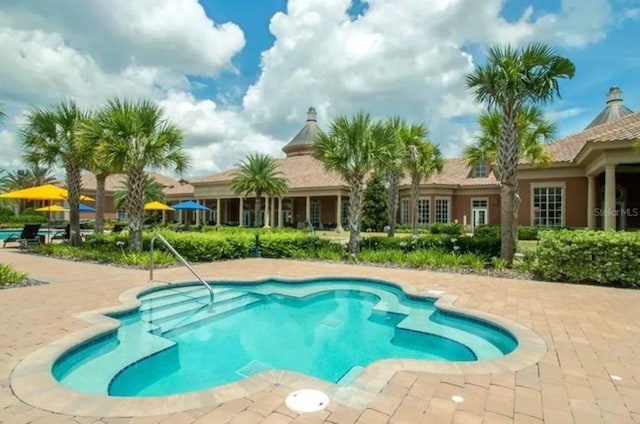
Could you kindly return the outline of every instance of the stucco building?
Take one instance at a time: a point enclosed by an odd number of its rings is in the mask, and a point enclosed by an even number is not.
[[[550,167],[538,168],[524,162],[520,164],[520,204],[519,225],[623,229],[640,227],[640,192],[636,187],[640,170],[640,155],[633,148],[634,142],[640,138],[640,113],[634,113],[623,104],[621,89],[613,86],[609,91],[604,109],[583,131],[547,145],[553,159]],[[326,172],[321,163],[312,157],[313,142],[319,130],[315,109],[309,108],[305,125],[283,148],[286,157],[275,160],[289,183],[289,192],[282,198],[265,198],[265,222],[272,226],[303,226],[309,221],[318,227],[340,229],[346,225],[348,202],[348,188],[339,176]],[[421,184],[418,205],[418,219],[421,224],[459,222],[469,225],[498,224],[500,219],[499,187],[494,174],[487,163],[478,163],[469,168],[460,158],[446,159],[443,171]],[[191,180],[194,197],[214,210],[209,217],[211,221],[232,225],[252,225],[254,199],[237,197],[228,187],[237,167],[205,178]],[[409,180],[404,180],[400,189],[399,223],[409,223],[411,215],[409,208]]]
[[[634,148],[634,143],[640,139],[640,113],[634,113],[623,104],[621,89],[613,87],[608,91],[605,108],[582,132],[563,138],[547,146],[552,158],[550,166],[541,169],[522,161],[519,167],[521,204],[519,214],[519,225],[616,229],[640,228],[640,191],[638,187],[640,168],[640,155]],[[266,225],[304,227],[308,221],[320,228],[341,230],[346,227],[349,188],[338,175],[326,172],[320,162],[312,157],[313,144],[319,129],[316,110],[310,107],[304,127],[282,149],[286,156],[275,160],[288,182],[289,192],[282,198],[265,198],[263,202],[263,221]],[[499,186],[489,164],[480,162],[469,168],[460,158],[446,159],[443,171],[421,183],[418,205],[418,220],[420,224],[460,222],[467,225],[498,224],[500,220]],[[225,225],[253,226],[255,198],[241,198],[230,190],[229,184],[238,168],[234,168],[204,178],[192,179],[186,184],[156,174],[166,188],[169,202],[193,198],[211,208],[211,212],[195,213],[184,218]],[[409,179],[401,183],[398,224],[410,223],[411,212],[409,206]],[[90,195],[95,189],[95,181],[90,174],[83,179],[85,189]],[[107,184],[112,190],[119,177],[115,175]],[[124,216],[111,208],[107,214]]]

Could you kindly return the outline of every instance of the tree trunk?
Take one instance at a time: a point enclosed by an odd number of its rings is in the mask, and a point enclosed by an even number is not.
[[[517,168],[519,159],[519,149],[520,145],[516,122],[518,108],[513,106],[503,109],[502,126],[500,137],[500,143],[498,151],[498,164],[500,176],[501,190],[501,257],[507,261],[508,265],[512,264],[515,251],[514,225],[517,225],[516,219],[516,196],[518,188]]]
[[[412,213],[412,233],[415,237],[419,235],[418,226],[418,203],[419,187],[420,179],[416,176],[412,176],[411,183],[411,194],[410,192],[411,200],[410,199],[411,206],[410,206]]]
[[[70,245],[76,247],[82,245],[82,240],[80,230],[80,224],[79,207],[81,191],[81,172],[79,167],[68,164],[66,167],[66,180],[68,192],[68,201],[70,212]]]
[[[144,182],[145,174],[144,169],[134,169],[128,171],[127,182],[127,193],[126,208],[129,224],[129,250],[132,252],[142,252],[143,248],[142,237],[142,233],[144,209]]]
[[[395,229],[398,206],[399,178],[398,174],[394,172],[390,172],[388,175],[388,189],[387,204],[388,222],[389,230],[387,234],[388,237],[394,237],[395,233]]]
[[[104,230],[104,222],[105,200],[105,189],[107,174],[97,174],[96,177],[96,195],[95,204],[96,208],[95,217],[95,233],[99,234],[103,234]]]
[[[254,226],[259,228],[262,227],[262,221],[260,211],[261,213],[261,193],[256,194],[254,209]]]
[[[349,250],[351,254],[355,254],[359,252],[360,240],[360,230],[363,212],[364,188],[364,178],[352,180],[350,186],[349,211]]]

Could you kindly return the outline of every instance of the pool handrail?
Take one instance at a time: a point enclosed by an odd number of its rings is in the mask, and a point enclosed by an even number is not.
[[[196,278],[208,289],[210,296],[210,302],[213,303],[214,299],[214,292],[210,285],[175,249],[161,234],[155,234],[151,240],[150,245],[150,261],[149,278],[150,282],[153,282],[154,258],[154,243],[156,239],[159,239],[167,248],[183,265],[187,267]]]

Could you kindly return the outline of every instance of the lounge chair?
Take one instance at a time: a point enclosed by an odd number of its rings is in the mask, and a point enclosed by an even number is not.
[[[114,234],[122,232],[124,228],[124,225],[120,224],[115,224],[111,231],[112,234]]]
[[[15,234],[11,234],[8,238],[4,240],[3,244],[3,248],[6,247],[6,244],[12,242],[16,242],[19,244],[19,248],[22,249],[26,248],[31,245],[44,243],[44,236],[37,235],[41,227],[41,224],[25,224],[20,235]]]
[[[70,240],[70,224],[66,224],[64,231],[61,231],[57,232],[53,235],[51,240],[62,240],[63,243],[68,243]]]

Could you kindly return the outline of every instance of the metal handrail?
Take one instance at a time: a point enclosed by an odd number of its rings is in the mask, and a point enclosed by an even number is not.
[[[153,283],[154,257],[153,253],[154,251],[154,243],[156,239],[160,239],[170,252],[185,266],[189,269],[192,273],[208,290],[210,295],[210,300],[212,304],[214,300],[214,292],[210,285],[205,281],[203,277],[198,274],[194,268],[183,258],[163,236],[157,233],[151,240],[150,247],[150,269],[149,280]]]

